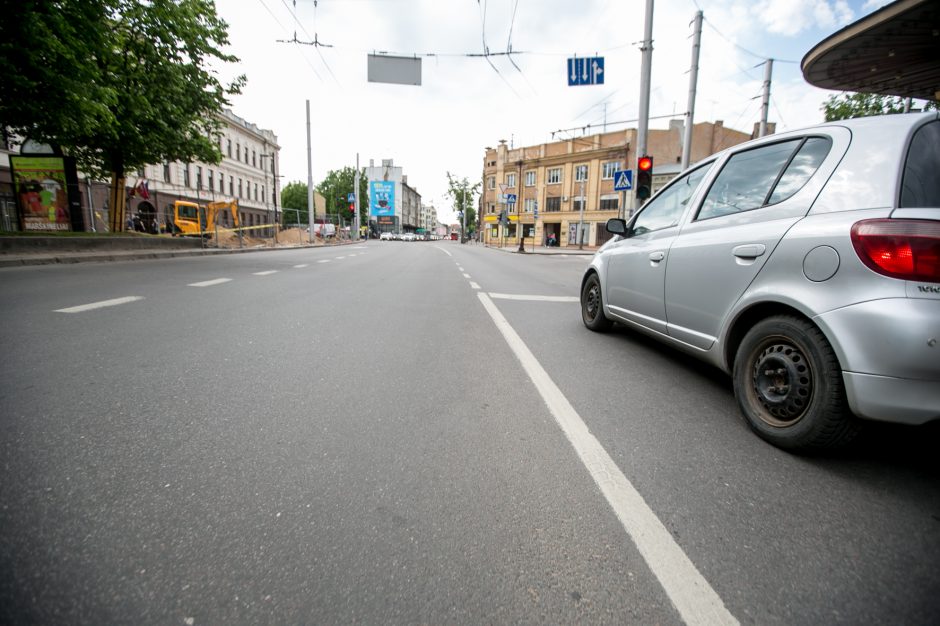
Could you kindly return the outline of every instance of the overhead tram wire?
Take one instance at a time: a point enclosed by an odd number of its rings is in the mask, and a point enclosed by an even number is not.
[[[339,81],[320,50],[321,46],[330,48],[335,47],[331,44],[327,44],[319,41],[317,32],[312,37],[296,15],[296,0],[293,0],[293,9],[288,5],[286,0],[281,0],[284,5],[292,15],[296,26],[299,26],[311,41],[298,40],[295,29],[292,40],[276,40],[280,43],[291,43],[301,45],[309,45],[314,47],[323,64],[335,82],[340,85]],[[314,20],[316,20],[316,13],[318,0],[314,0]]]
[[[280,21],[270,8],[267,5],[263,0],[259,0],[264,7],[275,21],[282,29],[286,33],[290,32]],[[301,56],[313,72],[318,79],[322,82],[323,78],[305,55],[301,51]],[[277,42],[284,42],[284,40],[274,40]],[[294,40],[296,40],[296,33],[294,33]]]

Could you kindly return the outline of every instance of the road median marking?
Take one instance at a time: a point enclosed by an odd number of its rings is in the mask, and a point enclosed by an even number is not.
[[[199,282],[189,284],[188,286],[195,287],[207,287],[225,283],[231,281],[231,278],[220,278]]]
[[[576,453],[684,621],[689,625],[738,624],[721,599],[678,544],[670,533],[592,433],[574,408],[486,293],[478,293],[478,297],[532,382]]]
[[[532,295],[512,294],[492,293],[487,294],[492,298],[497,299],[528,301],[562,302],[579,302],[579,298],[574,296],[548,296]]]
[[[76,313],[124,304],[145,299],[140,296],[128,296],[82,305],[55,310],[55,312],[66,313]]]

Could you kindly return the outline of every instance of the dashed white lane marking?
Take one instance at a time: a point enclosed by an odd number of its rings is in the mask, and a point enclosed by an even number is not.
[[[318,263],[328,263],[332,260],[328,259],[323,259],[325,260],[319,260]]]
[[[293,267],[298,269],[308,267],[308,264],[297,264],[299,265],[294,265]]]
[[[492,298],[498,299],[533,301],[560,302],[578,302],[580,301],[578,297],[570,296],[550,296],[530,295],[510,294],[492,293],[487,294]]]
[[[433,246],[437,249],[452,257],[453,256],[450,251],[447,250],[438,246]]]
[[[472,277],[468,274],[466,273],[462,273],[463,277],[469,279]]]
[[[473,289],[478,290],[480,289],[480,285],[475,282],[471,281],[470,280],[470,285]]]
[[[508,344],[518,359],[577,454],[685,622],[690,625],[709,624],[738,624],[721,599],[676,542],[669,532],[590,431],[577,412],[486,293],[479,293],[478,297]]]
[[[339,256],[334,259],[338,260],[346,258],[345,256]]]
[[[70,313],[77,313],[91,310],[119,305],[141,300],[145,298],[139,296],[130,296],[102,301],[71,307],[55,310],[55,312]]]
[[[255,272],[254,275],[261,276],[265,276],[277,273],[277,270],[269,270],[267,271]]]
[[[463,272],[465,271],[463,267],[459,265],[457,267],[459,271]]]
[[[219,278],[190,284],[187,286],[198,287],[207,287],[225,283],[233,280],[229,278]]]

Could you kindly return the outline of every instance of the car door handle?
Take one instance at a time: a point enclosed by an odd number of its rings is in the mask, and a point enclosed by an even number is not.
[[[655,251],[657,252],[650,253],[649,256],[650,261],[654,262],[658,262],[662,261],[665,257],[665,253],[662,251]]]
[[[766,250],[766,246],[763,244],[743,244],[735,247],[732,252],[737,257],[747,259],[754,259],[764,254]]]

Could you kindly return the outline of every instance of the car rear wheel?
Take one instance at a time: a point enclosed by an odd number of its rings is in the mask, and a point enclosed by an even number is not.
[[[740,408],[750,427],[763,439],[781,448],[808,451],[845,445],[858,433],[859,425],[848,409],[839,363],[832,348],[820,330],[804,319],[792,316],[776,316],[761,321],[751,328],[738,348],[733,367],[734,392]]]
[[[581,301],[582,319],[585,326],[592,331],[601,332],[611,329],[612,323],[606,316],[603,310],[601,287],[597,274],[592,273],[585,282],[581,294]]]

